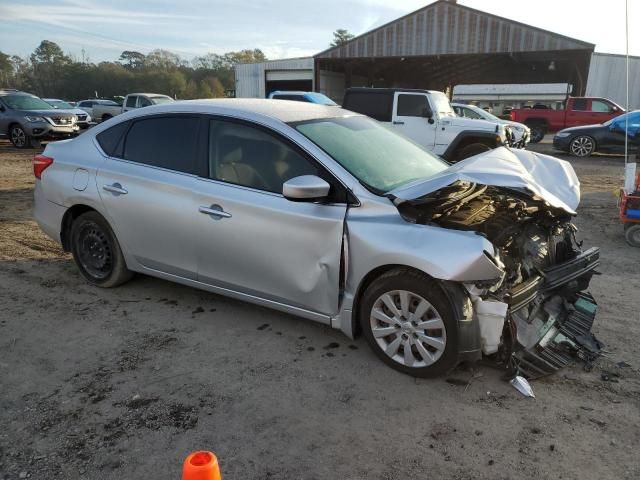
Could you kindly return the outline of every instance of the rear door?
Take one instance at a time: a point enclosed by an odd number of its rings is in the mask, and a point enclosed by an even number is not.
[[[272,130],[251,123],[211,118],[209,128],[208,176],[196,182],[197,213],[199,226],[198,245],[198,279],[202,282],[256,297],[327,315],[335,314],[338,310],[341,249],[346,208],[346,191],[340,191],[341,186],[299,148]],[[282,185],[286,180],[303,175],[320,175],[332,184],[332,201],[324,203],[287,200],[282,194]]]
[[[430,124],[428,120],[424,115],[425,110],[429,107],[427,94],[421,93],[395,92],[392,125],[400,132],[417,143],[432,151],[435,145],[436,131],[434,124]]]
[[[571,108],[565,111],[565,128],[584,125],[591,123],[588,119],[589,101],[585,98],[576,98],[571,100]],[[558,127],[562,129],[562,126]]]
[[[127,131],[121,139],[111,141],[112,148],[103,145],[110,155],[99,170],[97,175],[98,189],[109,218],[118,238],[129,254],[133,255],[138,262],[147,268],[195,280],[197,272],[196,258],[197,214],[193,197],[193,190],[197,173],[200,118],[192,115],[157,115],[144,117],[125,123]],[[119,124],[98,135],[98,141],[106,141],[99,136],[124,124]]]

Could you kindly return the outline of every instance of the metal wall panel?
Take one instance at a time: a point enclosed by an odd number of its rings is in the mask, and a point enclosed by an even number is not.
[[[596,96],[609,98],[625,108],[626,96],[626,59],[624,55],[616,55],[610,54],[594,53],[592,55],[588,77],[586,93],[587,96]],[[631,110],[640,109],[640,57],[630,57],[629,74],[629,106]]]
[[[594,49],[591,44],[523,24],[443,0],[440,0],[419,10],[357,37],[344,45],[326,50],[318,54],[315,58],[345,58],[423,56],[446,54],[495,53]]]
[[[292,71],[297,70],[301,71],[300,79],[309,79],[309,70],[313,71],[314,67],[314,61],[312,57],[299,58],[276,60],[259,63],[247,64],[235,64],[236,97],[241,98],[265,98],[265,84],[266,72],[271,71]]]

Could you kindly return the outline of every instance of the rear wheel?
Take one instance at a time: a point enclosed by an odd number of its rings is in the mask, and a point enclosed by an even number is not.
[[[576,136],[570,143],[570,154],[580,157],[585,157],[591,155],[595,150],[595,143],[594,139],[588,136]]]
[[[640,224],[636,223],[627,223],[624,228],[625,238],[628,244],[635,247],[640,247]]]
[[[455,156],[455,161],[460,161],[475,155],[488,151],[492,148],[486,144],[480,143],[473,143],[464,147],[457,152]]]
[[[424,274],[406,269],[398,269],[387,273],[372,282],[363,295],[359,308],[359,321],[364,336],[376,355],[384,362],[396,370],[417,377],[433,377],[445,374],[456,366],[458,351],[457,327],[453,311],[445,294],[437,282]]]
[[[27,135],[25,130],[19,125],[12,125],[10,129],[10,140],[14,147],[22,149],[32,148],[33,142],[31,137]]]
[[[127,268],[121,249],[109,225],[101,215],[94,211],[90,211],[79,216],[73,223],[71,229],[71,249],[75,262],[83,275],[91,284],[105,288],[114,287],[127,281],[134,275]]]

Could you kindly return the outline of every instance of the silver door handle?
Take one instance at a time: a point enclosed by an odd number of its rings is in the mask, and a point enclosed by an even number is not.
[[[406,123],[402,121],[393,121],[393,124],[396,125],[403,125]]]
[[[103,186],[103,190],[114,193],[124,195],[128,193],[128,191],[122,187],[119,183],[115,183],[111,185],[105,185]]]
[[[223,211],[221,207],[218,206],[219,209],[207,207],[205,206],[200,206],[199,208],[199,212],[205,214],[211,215],[224,218],[231,218],[232,216],[230,213]]]

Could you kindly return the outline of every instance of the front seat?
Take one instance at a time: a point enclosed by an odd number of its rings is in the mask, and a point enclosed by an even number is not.
[[[245,149],[240,140],[236,137],[227,136],[220,139],[219,159],[217,167],[217,177],[221,180],[262,190],[270,190],[269,185],[254,167],[246,163],[244,157]]]

